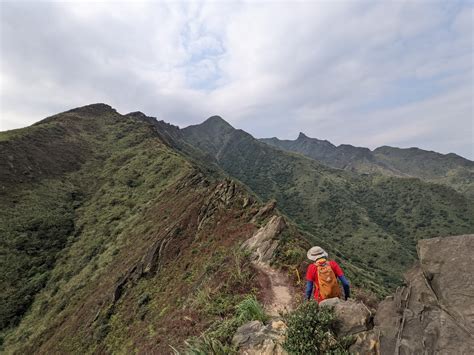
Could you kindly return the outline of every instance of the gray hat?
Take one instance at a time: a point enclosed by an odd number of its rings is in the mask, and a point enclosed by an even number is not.
[[[318,246],[313,246],[315,247],[310,248],[307,253],[307,256],[309,260],[315,261],[320,258],[326,258],[328,257],[328,253],[325,250]]]

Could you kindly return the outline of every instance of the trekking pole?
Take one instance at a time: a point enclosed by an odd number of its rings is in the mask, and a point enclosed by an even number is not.
[[[298,269],[298,268],[294,267],[296,266],[285,264],[283,266],[287,267],[289,271],[288,274],[289,276],[291,272],[290,270],[294,270],[297,280],[297,285],[301,285],[301,280],[300,275]]]
[[[300,285],[301,283],[301,281],[298,269],[296,268],[294,268],[296,275],[298,280],[297,285]]]

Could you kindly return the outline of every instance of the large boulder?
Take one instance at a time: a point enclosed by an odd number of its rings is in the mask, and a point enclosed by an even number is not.
[[[337,320],[336,335],[341,336],[354,335],[358,333],[366,331],[372,328],[372,314],[368,308],[363,303],[352,300],[344,301],[338,298],[331,298],[323,301],[318,305],[323,308],[329,307],[334,309]]]
[[[406,274],[406,286],[399,288],[394,295],[383,301],[378,308],[375,318],[375,325],[374,332],[379,335],[381,354],[474,354],[474,265],[472,255],[474,251],[474,234],[458,236],[423,240],[418,243],[419,263]]]

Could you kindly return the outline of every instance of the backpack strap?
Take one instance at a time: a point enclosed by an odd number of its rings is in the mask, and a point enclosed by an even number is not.
[[[326,259],[322,258],[317,260],[313,263],[317,266],[315,267],[321,266],[327,263],[328,263],[330,262]],[[324,261],[321,261],[322,260]]]

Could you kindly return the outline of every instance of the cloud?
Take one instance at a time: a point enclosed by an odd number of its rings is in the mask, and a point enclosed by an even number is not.
[[[392,1],[388,2],[319,1],[315,2],[211,2],[169,3],[146,2],[128,3],[32,3],[0,2],[0,98],[1,130],[25,126],[57,112],[94,102],[107,102],[122,112],[139,110],[182,126],[199,122],[213,114],[219,114],[236,126],[258,136],[296,137],[299,131],[340,144],[345,143],[373,147],[378,145],[415,146],[446,153],[452,151],[472,159],[473,83],[473,48],[471,7],[461,1],[443,2]]]

